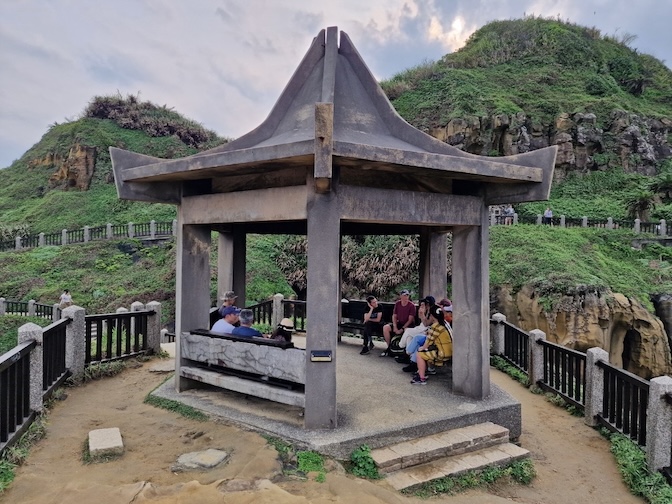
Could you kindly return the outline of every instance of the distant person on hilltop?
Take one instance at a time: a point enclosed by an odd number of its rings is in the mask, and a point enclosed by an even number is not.
[[[72,305],[72,298],[70,294],[68,289],[65,289],[61,295],[60,298],[60,306],[59,304],[60,309],[63,309],[68,307]]]

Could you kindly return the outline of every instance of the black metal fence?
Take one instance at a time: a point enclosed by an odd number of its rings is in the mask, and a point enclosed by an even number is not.
[[[642,446],[646,446],[646,422],[649,397],[649,382],[627,371],[615,367],[604,361],[598,361],[597,365],[604,370],[603,409],[601,413],[597,415],[597,419],[600,424],[612,431],[624,434]]]
[[[247,308],[253,311],[255,323],[263,324],[267,324],[272,325],[273,300],[268,300],[248,307]]]
[[[86,331],[86,345],[85,364],[105,362],[138,355],[147,351],[147,322],[148,316],[156,312],[149,310],[93,315],[85,315]]]
[[[530,338],[528,333],[507,322],[504,322],[504,354],[501,356],[512,365],[525,373],[529,373],[529,342]]]
[[[27,316],[31,315],[31,308],[30,310],[31,302],[29,301],[25,301],[5,300],[5,313],[8,314]],[[54,306],[41,303],[33,303],[34,306],[32,315],[49,320],[60,317],[60,308],[54,308]],[[57,309],[56,317],[54,317],[54,309]]]
[[[30,353],[37,344],[35,339],[17,346],[8,352],[0,356],[0,451],[17,441],[35,418],[35,414],[30,407]]]
[[[585,380],[586,354],[542,340],[536,342],[543,346],[543,354],[544,370],[543,381],[536,383],[539,387],[545,390],[559,394],[565,401],[578,407],[585,407]]]
[[[72,322],[72,319],[66,318],[55,322],[43,329],[43,390],[47,398],[70,374],[66,366],[66,326]]]
[[[305,332],[306,324],[306,301],[298,300],[282,300],[283,312],[283,317],[290,318],[293,322],[295,330]]]

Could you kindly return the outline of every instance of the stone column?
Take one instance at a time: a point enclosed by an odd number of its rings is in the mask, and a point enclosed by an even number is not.
[[[52,305],[52,321],[56,321],[60,320],[61,316],[60,311],[60,304],[56,303]]]
[[[33,340],[37,341],[37,344],[30,353],[30,362],[29,395],[30,409],[39,413],[43,411],[43,329],[35,323],[28,323],[21,326],[18,330],[18,343],[21,344]]]
[[[588,226],[588,220],[587,216],[583,216],[582,219],[582,224],[581,224],[584,228]]]
[[[445,233],[436,233],[427,228],[423,228],[420,234],[419,286],[419,299],[428,295],[436,296],[437,301],[446,296],[447,288],[447,238]]]
[[[176,282],[176,390],[180,392],[195,385],[193,381],[180,376],[180,367],[186,363],[182,361],[180,345],[182,332],[198,328],[209,328],[210,286],[210,260],[211,236],[209,227],[200,225],[185,225],[179,224],[177,237]],[[182,210],[180,206],[178,210],[178,216]]]
[[[518,214],[516,213],[514,213],[513,220],[513,224],[516,225],[518,224]]]
[[[666,221],[665,219],[661,219],[660,222],[660,236],[662,237],[666,237],[667,234],[666,229]]]
[[[242,227],[236,226],[233,235],[233,290],[238,297],[237,304],[241,307],[245,306],[246,300],[246,233]]]
[[[537,342],[542,341],[546,341],[546,335],[543,331],[536,329],[529,332],[530,335],[528,349],[528,373],[530,385],[535,385],[544,378],[543,346]]]
[[[22,243],[21,236],[16,236],[15,239],[15,250],[21,250],[22,246]]]
[[[672,438],[672,401],[665,395],[672,394],[672,377],[668,376],[653,378],[650,382],[646,429],[647,436],[646,445],[647,464],[650,471],[658,471],[665,467],[672,466],[671,454]]]
[[[43,247],[45,244],[45,235],[42,231],[38,236],[39,236],[38,241],[38,247]]]
[[[172,232],[173,236],[177,236],[178,232],[178,224],[176,219],[175,218],[172,222]]]
[[[561,215],[560,218],[560,227],[566,227],[566,219],[565,215]]]
[[[597,415],[602,412],[603,404],[604,370],[596,365],[598,361],[609,362],[609,355],[607,351],[598,347],[588,349],[586,359],[586,379],[585,402],[584,412],[585,414],[584,423],[590,426],[594,427],[598,425],[596,418]]]
[[[6,298],[2,297],[0,297],[0,316],[4,316],[6,313]]]
[[[480,400],[490,394],[489,359],[489,291],[488,217],[487,206],[483,205],[481,211],[481,226],[454,226],[453,231],[453,258],[452,263],[454,322],[455,339],[453,361],[453,391]]]
[[[634,222],[634,233],[639,234],[641,231],[641,220],[637,218]]]
[[[150,238],[153,239],[156,237],[156,222],[155,220],[151,220],[150,223]]]
[[[164,328],[160,330],[160,344],[166,343],[168,342],[167,339],[168,330]]]
[[[28,316],[35,316],[36,312],[36,309],[35,304],[36,304],[35,300],[32,300],[32,299],[28,301]]]
[[[68,234],[67,229],[63,229],[62,232],[61,241],[61,245],[67,245],[68,243]]]
[[[609,229],[613,229],[613,219],[612,217],[608,217],[607,219],[606,228]]]
[[[111,223],[107,223],[106,228],[106,235],[107,239],[112,239],[113,237],[113,227]]]
[[[86,357],[86,334],[85,309],[76,305],[72,305],[62,310],[62,318],[68,318],[73,321],[66,326],[66,354],[65,358],[66,366],[71,372],[73,376],[78,376],[82,374],[84,370]]]
[[[272,330],[275,329],[282,319],[284,314],[282,302],[284,298],[283,294],[278,293],[273,296],[272,315],[271,320]]]
[[[307,290],[307,309],[306,366],[305,409],[304,424],[307,429],[333,429],[337,427],[336,383],[337,348],[340,304],[339,292],[340,220],[337,197],[333,191],[320,194],[316,192],[314,178],[308,177],[307,185],[313,192],[308,196],[307,209],[307,277],[308,281]],[[312,351],[331,352],[331,362],[311,362]]]
[[[505,350],[505,328],[506,316],[500,313],[496,313],[491,317],[496,323],[493,329],[491,325],[491,353],[494,355],[503,355]]]
[[[217,299],[214,305],[218,307],[223,303],[221,299],[225,292],[233,290],[234,263],[233,258],[234,241],[231,233],[218,232],[218,239],[217,264],[218,268],[217,289]]]
[[[145,310],[145,305],[140,302],[136,301],[131,303],[130,312],[137,312]],[[130,323],[130,337],[132,342],[136,341],[135,340],[136,330],[136,320],[133,318],[131,318]],[[135,348],[135,347],[131,350],[135,352],[140,351],[141,347]]]
[[[537,225],[541,225],[542,223],[542,216],[541,214],[537,214],[536,223]]]
[[[152,301],[146,304],[146,309],[156,313],[148,316],[147,327],[147,347],[152,353],[157,354],[160,352],[161,335],[161,303],[156,301]]]
[[[130,238],[134,238],[135,234],[134,228],[134,224],[131,222],[129,222],[128,225],[128,237]]]
[[[84,226],[83,230],[84,240],[85,243],[90,241],[90,230],[89,226]]]

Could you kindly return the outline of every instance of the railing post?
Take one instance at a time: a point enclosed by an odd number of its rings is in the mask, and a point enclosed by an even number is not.
[[[160,330],[160,343],[167,343],[167,338],[168,330],[164,328]]]
[[[648,468],[652,471],[658,471],[663,468],[672,466],[671,454],[672,438],[672,405],[666,399],[665,394],[672,394],[672,377],[666,376],[660,376],[650,381],[646,428],[647,436],[645,448]]]
[[[665,219],[661,219],[660,222],[660,236],[662,237],[666,237],[666,221]]]
[[[607,229],[613,229],[613,219],[612,217],[608,217],[607,219],[607,223],[606,225]]]
[[[582,224],[581,224],[584,228],[588,227],[588,220],[587,216],[583,216],[582,219]]]
[[[562,227],[564,228],[566,224],[566,219],[565,215],[561,215],[560,218],[560,227]]]
[[[641,220],[638,218],[634,220],[634,228],[633,232],[636,234],[639,234],[641,230]]]
[[[541,214],[537,214],[536,224],[539,225],[543,224],[542,223],[542,216]]]
[[[43,247],[45,244],[45,234],[44,232],[40,232],[38,236],[38,247]]]
[[[150,238],[153,239],[155,238],[156,234],[156,222],[155,220],[151,220],[150,223]]]
[[[536,385],[538,382],[543,381],[544,373],[543,346],[538,342],[542,341],[546,341],[546,333],[538,329],[535,329],[530,332],[530,337],[528,355],[529,377],[530,385]]]
[[[496,324],[495,325],[494,330],[491,331],[491,353],[494,355],[503,355],[505,350],[504,339],[506,316],[500,313],[495,313],[492,317]]]
[[[176,219],[175,218],[172,222],[172,234],[173,236],[177,236],[177,228],[178,224]]]
[[[278,293],[273,296],[272,313],[271,320],[272,330],[277,327],[282,319],[284,314],[282,304],[284,297],[282,294]]]
[[[89,226],[84,226],[83,231],[84,238],[84,242],[86,243],[90,241],[90,230]]]
[[[514,213],[513,218],[513,223],[514,225],[518,224],[518,214],[516,213]]]
[[[59,303],[55,303],[52,307],[52,321],[56,321],[60,320],[61,317],[59,313],[60,309],[60,305]]]
[[[106,235],[107,239],[112,239],[113,237],[113,230],[112,225],[111,223],[107,223],[106,228]]]
[[[497,218],[495,214],[493,212],[490,216],[490,226],[495,226],[497,223]]]
[[[136,302],[131,303],[130,311],[133,312],[143,311],[145,309],[145,305],[138,301],[134,301]],[[136,321],[133,317],[130,322],[130,326],[131,336],[135,335],[136,333]]]
[[[43,363],[43,331],[41,327],[33,323],[26,323],[18,329],[18,343],[21,344],[34,339],[38,343],[30,353],[29,401],[31,410],[39,413],[43,411]]]
[[[161,336],[161,303],[156,301],[147,302],[146,309],[149,310],[154,311],[155,315],[149,315],[147,323],[147,347],[152,353],[157,354],[160,352]]]
[[[609,362],[609,355],[607,351],[598,347],[587,349],[586,356],[586,381],[584,415],[584,423],[595,428],[598,424],[596,417],[602,412],[603,406],[604,374],[604,370],[596,364],[599,361]]]
[[[86,340],[85,308],[73,305],[62,310],[62,318],[68,318],[73,321],[66,326],[66,366],[75,377],[82,374],[85,366]]]
[[[128,237],[130,238],[134,238],[134,224],[131,222],[129,222],[128,225]]]
[[[36,301],[31,299],[31,300],[28,301],[28,316],[35,316],[36,309],[35,307]]]
[[[4,297],[0,297],[0,316],[4,316],[6,313],[6,300]]]
[[[15,239],[15,250],[20,250],[22,247],[22,243],[21,236],[16,236]]]
[[[67,245],[68,241],[68,238],[67,233],[68,233],[67,229],[63,229],[62,232],[61,241],[61,245]]]

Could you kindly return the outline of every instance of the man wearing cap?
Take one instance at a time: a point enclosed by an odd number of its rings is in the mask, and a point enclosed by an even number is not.
[[[381,357],[390,355],[389,349],[391,340],[392,333],[400,335],[403,334],[404,330],[414,325],[416,313],[416,309],[414,304],[410,302],[410,292],[405,289],[400,292],[400,300],[395,303],[391,324],[386,324],[383,328],[383,335],[387,345],[387,349],[381,353]]]
[[[221,296],[222,305],[219,310],[221,315],[224,308],[232,306],[235,306],[235,303],[238,296],[235,295],[234,291],[226,291],[222,297]]]
[[[399,348],[407,348],[407,345],[416,337],[420,335],[424,335],[431,324],[429,312],[430,307],[435,304],[435,298],[432,296],[427,296],[419,301],[418,316],[420,322],[419,326],[406,328],[399,342]],[[413,352],[408,352],[395,358],[396,362],[408,364],[410,363],[410,356]]]
[[[239,315],[241,310],[233,306],[222,307],[220,311],[222,318],[213,324],[211,331],[226,334],[232,334],[235,328],[234,324],[238,323]]]
[[[241,337],[262,337],[262,334],[258,330],[251,327],[254,321],[254,315],[252,310],[248,309],[242,309],[239,314],[240,326],[238,327],[234,327],[232,331],[233,335]]]

